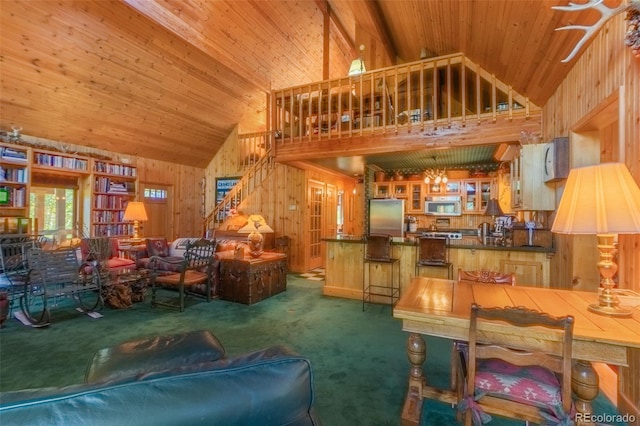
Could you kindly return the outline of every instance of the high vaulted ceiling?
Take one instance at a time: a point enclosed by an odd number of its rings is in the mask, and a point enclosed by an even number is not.
[[[357,50],[355,46],[364,42],[366,55],[374,66],[393,65],[384,58],[393,58],[395,63],[418,60],[423,48],[435,56],[460,52],[542,107],[572,66],[561,62],[581,37],[582,31],[553,31],[558,27],[574,23],[592,23],[599,15],[595,12],[564,12],[551,9],[553,5],[566,5],[568,0],[329,0],[265,1],[225,0],[23,1],[1,0],[0,40],[0,130],[20,127],[24,134],[117,152],[205,167],[237,124],[241,133],[266,129],[266,101],[269,90],[344,76]],[[607,4],[616,6],[621,0],[607,0]]]

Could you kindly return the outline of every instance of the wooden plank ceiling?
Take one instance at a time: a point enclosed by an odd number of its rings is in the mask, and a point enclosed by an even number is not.
[[[419,59],[423,47],[433,56],[461,52],[542,107],[572,66],[561,62],[583,34],[579,31],[554,31],[558,26],[593,22],[598,15],[588,11],[568,13],[552,10],[550,6],[567,4],[567,0],[434,0],[354,1],[348,0],[260,1],[226,0],[23,1],[2,0],[0,7],[0,78],[0,129],[7,130],[16,125],[27,135],[199,167],[205,167],[237,124],[241,133],[265,130],[267,93],[273,89],[344,76],[360,42],[374,40],[368,53],[374,66],[393,65],[383,58],[393,58],[396,63]],[[609,0],[611,6],[621,1]]]

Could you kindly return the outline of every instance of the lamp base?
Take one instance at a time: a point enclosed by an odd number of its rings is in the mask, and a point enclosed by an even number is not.
[[[616,317],[632,317],[632,311],[627,309],[615,306],[611,306],[596,304],[591,304],[588,308],[589,311],[600,315]]]

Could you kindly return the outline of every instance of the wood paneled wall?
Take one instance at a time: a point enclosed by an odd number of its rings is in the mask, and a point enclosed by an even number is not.
[[[618,125],[616,130],[606,125],[598,130],[597,140],[606,141],[600,145],[599,161],[620,161],[626,164],[636,181],[640,182],[640,60],[632,56],[631,51],[623,42],[626,30],[625,13],[615,17],[600,31],[543,109],[543,126],[545,140],[558,136],[566,136],[575,130],[574,126],[618,91]],[[637,384],[640,373],[640,351],[629,349],[629,366],[620,368],[618,387],[618,408],[621,413],[630,413],[640,419],[640,389]],[[640,235],[620,235],[618,249],[619,287],[640,291]],[[575,237],[556,235],[559,243],[557,252],[552,261],[552,277],[564,281],[571,280],[571,273],[586,268],[573,249],[577,244]],[[572,165],[581,164],[579,147],[572,146]],[[617,138],[619,143],[605,142]],[[592,246],[595,252],[595,240],[591,240]]]
[[[202,232],[202,208],[201,185],[204,175],[204,169],[196,167],[179,165],[168,161],[163,161],[120,154],[104,150],[24,135],[21,139],[28,144],[55,150],[63,150],[69,153],[76,153],[80,155],[93,156],[98,155],[107,157],[116,162],[127,162],[138,167],[139,182],[171,186],[173,214],[169,221],[171,228],[166,238],[171,239],[183,236],[199,236]],[[140,200],[143,194],[139,194]]]
[[[309,228],[308,218],[310,206],[307,197],[307,181],[312,180],[321,181],[345,192],[345,232],[362,234],[362,197],[362,188],[353,193],[357,180],[346,177],[340,177],[332,173],[312,168],[306,168],[302,165],[295,166],[283,164],[277,164],[263,183],[261,188],[246,196],[238,208],[244,214],[261,213],[275,231],[276,237],[288,236],[290,240],[289,255],[289,266],[292,271],[305,272],[309,270],[309,247],[305,243],[306,232]],[[238,146],[237,141],[238,133],[236,129],[229,137],[220,150],[205,170],[206,194],[206,215],[213,211],[215,200],[215,178],[238,176],[242,174],[238,161]]]
[[[620,97],[619,104],[623,110],[619,112],[620,121],[617,132],[607,129],[603,131],[617,136],[620,148],[600,146],[600,161],[621,161],[625,163],[638,183],[640,180],[640,59],[632,57],[631,51],[624,43],[624,36],[627,28],[623,13],[610,20],[596,36],[543,109],[543,118],[544,140],[550,140],[554,137],[570,135],[576,125],[586,116],[596,109],[610,97],[619,91]],[[619,269],[620,286],[640,291],[640,235],[620,235],[619,240]],[[570,263],[573,237],[557,235],[558,251],[552,262],[552,276],[563,282],[571,282],[574,268]],[[586,164],[579,157],[581,153],[580,147],[572,145],[572,165]],[[563,188],[562,182],[557,188],[560,195]]]

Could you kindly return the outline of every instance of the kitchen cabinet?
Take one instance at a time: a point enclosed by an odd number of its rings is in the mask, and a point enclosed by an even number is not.
[[[462,181],[463,187],[463,213],[468,214],[483,214],[492,195],[492,189],[494,186],[495,181],[491,178],[484,178],[480,179],[466,179]]]
[[[433,184],[427,184],[428,192],[429,194],[438,195],[459,195],[461,192],[462,182],[458,180],[449,180],[445,183]]]
[[[410,182],[409,185],[409,201],[407,205],[407,213],[414,214],[424,214],[425,188],[423,182]]]
[[[403,182],[376,182],[374,186],[374,198],[408,198],[410,189],[409,188],[410,183],[402,181]]]
[[[544,183],[544,171],[545,159],[544,157],[546,144],[530,144],[522,146],[518,155],[512,160],[511,167],[511,201],[513,210],[531,210],[550,211],[555,209],[555,188]]]

